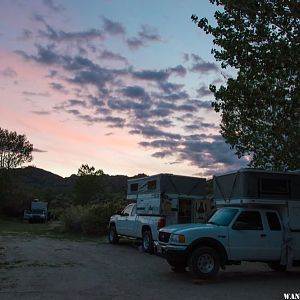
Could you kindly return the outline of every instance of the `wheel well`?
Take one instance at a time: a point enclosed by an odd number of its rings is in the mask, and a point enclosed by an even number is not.
[[[151,233],[151,229],[150,226],[146,225],[143,225],[142,228],[142,233],[144,233],[146,231],[150,231]]]
[[[222,244],[218,241],[212,238],[202,238],[195,240],[189,247],[189,251],[190,253],[194,251],[193,250],[201,246],[210,247],[214,249],[220,254],[221,264],[223,266],[225,265],[228,260],[228,256],[226,250]]]

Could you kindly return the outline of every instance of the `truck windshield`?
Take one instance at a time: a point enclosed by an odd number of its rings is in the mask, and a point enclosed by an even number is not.
[[[214,215],[210,218],[208,222],[209,224],[213,224],[221,226],[228,226],[231,222],[235,215],[237,214],[238,210],[239,209],[229,208],[222,208],[214,213]]]
[[[33,209],[32,212],[34,214],[44,214],[44,210],[38,209]]]

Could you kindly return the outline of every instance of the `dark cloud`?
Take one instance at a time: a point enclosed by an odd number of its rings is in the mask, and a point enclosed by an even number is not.
[[[170,156],[174,155],[173,154],[173,152],[171,151],[166,150],[162,151],[156,152],[152,154],[152,157],[159,158],[164,158]]]
[[[147,93],[146,94],[145,89],[139,86],[128,86],[122,90],[122,94],[127,97],[132,98],[137,98],[148,99],[149,97]]]
[[[175,140],[166,138],[154,140],[150,142],[140,142],[139,144],[144,147],[160,150],[155,152],[151,155],[158,158],[176,157],[176,164],[185,161],[204,170],[201,174],[209,176],[221,170],[226,171],[239,168],[243,166],[246,166],[247,162],[244,158],[238,160],[237,158],[221,136],[216,135],[196,134],[198,135],[182,136],[180,140]]]
[[[49,115],[52,113],[48,111],[43,111],[45,110],[41,111],[30,111],[33,113],[37,115]]]
[[[25,29],[24,29],[18,38],[20,40],[29,40],[33,38],[33,32],[31,30]]]
[[[66,112],[75,116],[81,117],[82,116],[79,110],[77,109],[64,109],[65,111]]]
[[[166,81],[170,75],[169,72],[162,70],[144,70],[140,71],[136,71],[132,73],[133,77],[137,78],[138,79],[150,81],[155,81],[159,82],[162,81]]]
[[[195,99],[189,101],[192,103],[192,104],[200,109],[212,110],[213,109],[212,107],[212,103],[210,101],[206,101]]]
[[[186,93],[181,91],[184,86],[185,85],[179,84],[175,84],[170,82],[164,81],[162,81],[158,80],[159,87],[163,92],[167,94],[165,97],[171,96],[169,95],[175,93],[178,95],[178,93]],[[166,74],[166,76],[165,81],[168,78],[169,74]],[[173,98],[172,100],[174,100]]]
[[[150,25],[142,25],[141,31],[138,34],[140,38],[144,41],[161,41],[161,38],[157,31],[158,30],[154,28],[149,26]]]
[[[212,92],[208,89],[209,88],[205,86],[201,86],[198,90],[197,88],[197,96],[199,97],[212,96]]]
[[[143,136],[147,138],[162,138],[160,137],[167,138],[176,140],[180,140],[181,139],[181,135],[180,134],[176,134],[169,132],[164,131],[152,125],[141,125],[137,124],[136,126],[132,126],[135,128],[129,132],[132,134],[138,134]]]
[[[122,61],[126,63],[127,63],[127,59],[123,56],[119,55],[121,54],[114,53],[110,51],[106,50],[105,50],[103,51],[102,51],[100,56],[99,57],[100,59],[109,60],[113,60]]]
[[[101,99],[92,95],[89,95],[88,98],[91,106],[94,107],[98,108],[103,106],[106,103]]]
[[[29,55],[25,52],[21,50],[19,50],[15,51],[15,53],[21,56],[26,60],[32,60],[37,62],[43,64],[49,65],[58,64],[61,62],[60,55],[55,53],[54,49],[54,45],[49,45],[45,47],[41,45],[36,45],[37,51],[37,55]]]
[[[69,113],[79,115],[79,113],[74,113],[70,108],[76,107],[87,108],[88,106],[86,102],[87,101],[75,99],[70,99],[66,101],[65,101],[60,104],[54,106],[53,108],[56,110],[63,110]]]
[[[131,100],[122,100],[118,98],[112,98],[107,101],[107,103],[108,107],[113,110],[122,111],[132,111],[135,116],[142,118],[149,117],[148,111],[151,107],[151,103],[144,101],[139,100],[135,101]],[[146,114],[143,117],[142,114]],[[139,112],[142,111],[142,113]]]
[[[68,106],[78,106],[85,107],[87,106],[85,101],[76,99],[69,99],[67,103],[70,105]]]
[[[126,120],[124,118],[109,116],[107,116],[104,118],[100,120],[106,123],[108,123],[110,128],[122,128],[125,126]]]
[[[164,127],[168,128],[172,126],[173,124],[174,123],[170,120],[166,119],[159,119],[161,120],[153,121],[154,125],[156,125],[160,127]]]
[[[190,70],[193,72],[204,74],[211,72],[219,72],[219,70],[218,66],[214,63],[206,62],[203,60],[202,60],[198,62],[193,64]]]
[[[57,91],[61,92],[65,94],[69,93],[68,92],[64,86],[65,85],[59,84],[61,83],[52,82],[48,84],[50,85],[49,86],[53,89]]]
[[[106,69],[102,68],[98,68],[94,70],[83,71],[77,72],[77,74],[73,77],[68,80],[72,83],[83,85],[87,84],[91,84],[96,86],[100,88],[105,86],[106,83],[111,81],[115,78],[114,77],[113,73],[112,73]]]
[[[211,72],[219,72],[220,70],[218,66],[214,63],[207,62],[203,60],[200,56],[195,54],[191,54],[190,56],[192,60],[192,66],[190,69],[190,71],[198,73],[203,73],[205,74]]]
[[[50,70],[47,76],[45,77],[50,78],[54,78],[58,73],[58,71],[54,70]]]
[[[173,74],[174,74],[178,76],[184,77],[187,73],[187,71],[185,67],[181,65],[179,65],[177,66],[169,69],[169,71]]]
[[[125,35],[126,33],[126,31],[124,27],[121,23],[114,21],[111,20],[105,17],[102,17],[102,19],[104,27],[104,31],[109,34],[114,35]]]
[[[39,29],[37,34],[41,37],[46,38],[49,40],[47,41],[56,42],[68,42],[66,43],[74,42],[81,43],[85,42],[86,43],[93,40],[103,41],[105,38],[103,31],[102,31],[98,29],[90,29],[82,31],[71,32],[67,32],[62,30],[57,30],[55,29],[46,22],[42,16],[36,15],[35,20],[43,24],[44,25],[44,29]]]
[[[193,124],[185,125],[184,128],[187,132],[194,131],[204,130],[209,129],[216,129],[220,128],[216,125],[217,124],[211,123],[200,121],[195,121]]]
[[[184,62],[188,62],[189,60],[189,54],[187,53],[183,53],[183,60]]]
[[[37,96],[41,97],[40,96],[44,97],[48,97],[51,95],[47,92],[40,92],[36,93],[38,92],[23,91],[22,94],[26,96]]]
[[[130,38],[126,40],[127,44],[130,49],[135,50],[140,48],[144,46],[144,41],[138,38]]]
[[[1,72],[3,76],[9,78],[13,78],[17,77],[17,72],[13,69],[10,67],[5,68],[2,72]]]
[[[176,93],[172,93],[165,95],[164,95],[160,97],[166,100],[170,100],[174,101],[182,99],[188,99],[189,97],[189,95],[184,91]]]
[[[141,29],[136,37],[129,38],[128,37],[126,41],[129,48],[133,50],[136,50],[142,47],[143,47],[147,46],[147,42],[156,42],[161,41],[161,38],[156,29],[151,27],[147,25],[142,25]]]
[[[56,13],[58,13],[64,11],[65,9],[64,7],[60,5],[56,5],[53,0],[43,0],[43,4],[49,9]]]

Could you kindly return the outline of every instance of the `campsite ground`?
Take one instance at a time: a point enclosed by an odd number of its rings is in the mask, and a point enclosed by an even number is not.
[[[96,241],[76,241],[21,234],[1,234],[0,239],[0,299],[109,299],[204,299],[208,300],[227,299],[284,299],[283,293],[300,293],[300,270],[285,274],[276,273],[269,270],[264,264],[254,263],[245,263],[240,266],[228,267],[226,271],[221,271],[219,277],[213,281],[203,281],[195,280],[187,273],[180,274],[172,272],[166,262],[160,257],[143,253],[131,242],[122,242],[118,245],[111,245],[102,240]]]

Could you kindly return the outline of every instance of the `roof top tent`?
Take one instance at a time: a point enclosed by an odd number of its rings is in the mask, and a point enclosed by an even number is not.
[[[247,206],[262,205],[270,207],[277,207],[281,214],[285,215],[285,219],[289,219],[289,226],[295,230],[300,230],[300,171],[288,172],[278,172],[255,169],[245,168],[237,171],[218,176],[214,176],[213,181],[215,202],[217,206],[225,206],[236,205]]]
[[[188,223],[200,221],[201,217],[200,214],[205,212],[207,210],[206,206],[210,206],[206,202],[206,178],[200,178],[167,174],[159,174],[156,175],[128,180],[128,187],[127,198],[128,200],[137,202],[137,213],[144,215],[159,215],[166,216],[167,224],[184,223]]]

